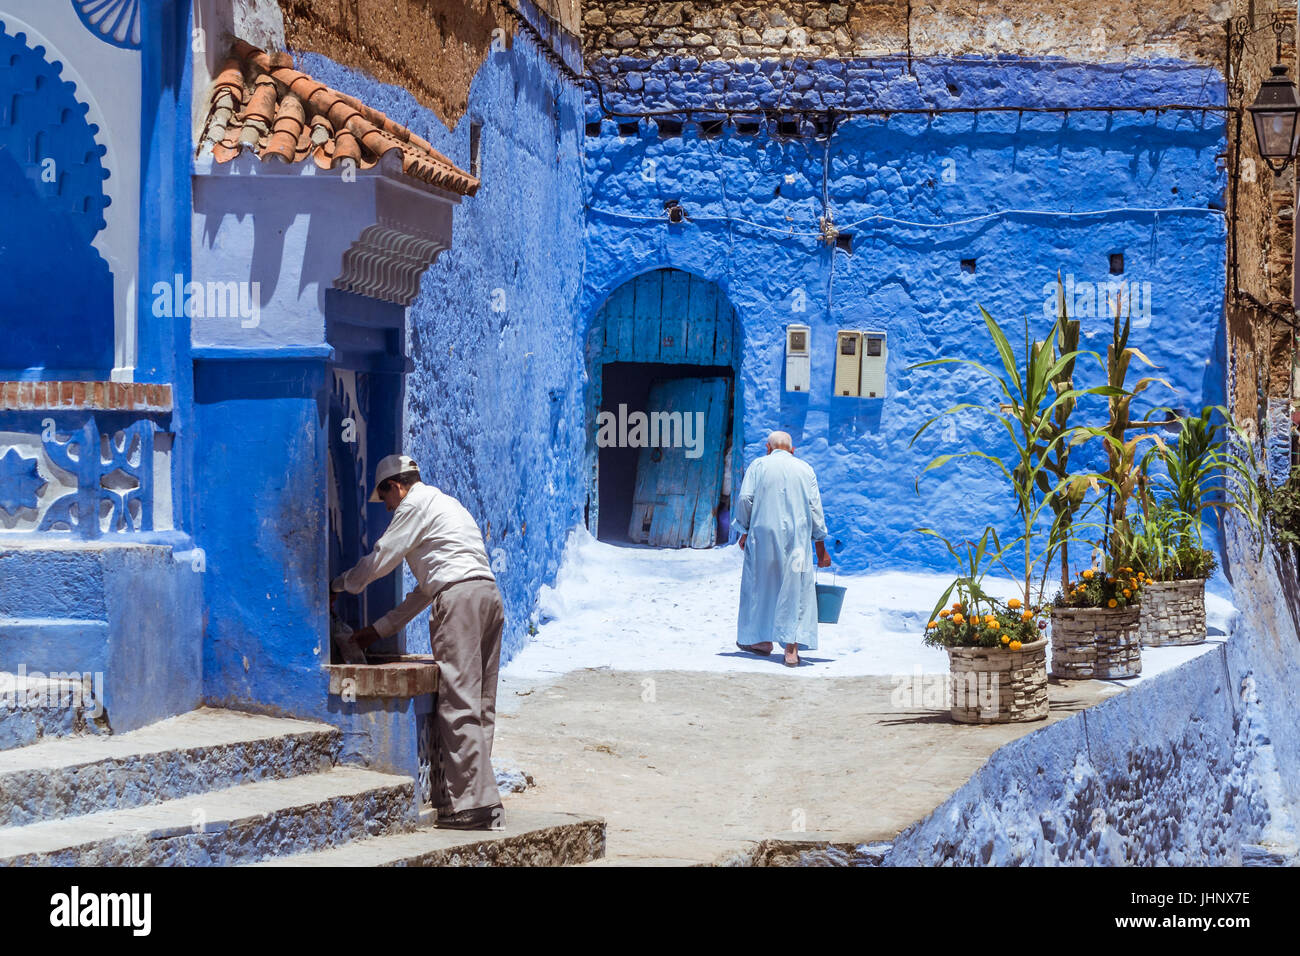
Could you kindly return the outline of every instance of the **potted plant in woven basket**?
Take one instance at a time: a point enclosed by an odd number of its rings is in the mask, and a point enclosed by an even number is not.
[[[1232,509],[1252,518],[1255,508],[1252,496],[1254,481],[1226,451],[1222,422],[1233,428],[1226,409],[1211,405],[1195,416],[1178,416],[1173,409],[1166,409],[1178,427],[1176,437],[1168,442],[1162,440],[1148,453],[1163,469],[1140,487],[1141,518],[1130,531],[1130,550],[1133,566],[1145,574],[1141,634],[1143,646],[1198,644],[1206,639],[1205,584],[1217,565],[1215,554],[1204,546],[1203,530],[1205,513]]]
[[[926,645],[945,648],[949,658],[950,684],[950,716],[957,723],[978,724],[1032,721],[1048,717],[1045,623],[1037,609],[1026,608],[1018,598],[1001,601],[986,594],[981,585],[982,570],[990,560],[997,560],[1003,551],[992,528],[987,528],[978,542],[966,542],[968,574],[958,578],[944,593],[931,615],[924,638]],[[959,562],[963,558],[949,541],[941,539]],[[957,597],[950,605],[946,603],[950,597]]]
[[[1166,502],[1143,513],[1139,523],[1133,530],[1131,552],[1133,566],[1142,577],[1142,597],[1140,641],[1146,647],[1197,644],[1206,639],[1205,584],[1216,566],[1216,557],[1188,532],[1186,516]]]
[[[1054,598],[1051,613],[1052,675],[1063,679],[1124,678],[1136,676],[1141,672],[1140,603],[1145,575],[1126,565],[1109,571],[1092,568],[1085,570]]]

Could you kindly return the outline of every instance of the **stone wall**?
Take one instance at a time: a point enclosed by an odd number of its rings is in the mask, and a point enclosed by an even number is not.
[[[291,50],[316,52],[385,82],[403,87],[447,125],[454,125],[467,109],[471,85],[491,51],[494,35],[512,38],[516,27],[498,0],[278,0],[283,13],[285,41]],[[514,7],[532,15],[559,48],[573,47],[572,63],[578,64],[576,39],[582,0],[511,0]]]
[[[1006,54],[1045,55],[1097,62],[1168,56],[1200,62],[1221,62],[1224,48],[1221,21],[1227,17],[1228,3],[1205,0],[1165,0],[1146,4],[1100,5],[1088,0],[1073,0],[1048,6],[1028,0],[976,4],[945,0],[920,5],[902,0],[844,0],[840,2],[725,0],[721,2],[645,2],[641,0],[589,0],[583,14],[584,44],[588,59],[621,55],[650,57],[690,55],[728,59],[870,57],[906,52],[915,57]]]
[[[1236,418],[1264,442],[1270,470],[1275,480],[1285,476],[1290,466],[1293,361],[1295,352],[1294,268],[1296,189],[1294,165],[1275,175],[1258,155],[1256,138],[1248,116],[1243,116],[1239,140],[1234,132],[1228,153],[1232,183],[1229,194],[1236,226],[1230,239],[1226,347],[1231,410]],[[1234,104],[1251,104],[1277,58],[1278,46],[1270,24],[1275,11],[1291,26],[1282,36],[1281,61],[1296,77],[1295,2],[1235,3],[1233,13],[1246,18],[1247,35],[1241,46],[1238,69],[1228,90]]]

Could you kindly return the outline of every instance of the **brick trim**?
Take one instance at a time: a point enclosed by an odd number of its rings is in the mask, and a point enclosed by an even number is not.
[[[147,412],[170,412],[173,407],[172,385],[156,384],[85,381],[0,381],[0,410],[18,411],[39,410],[123,410]]]

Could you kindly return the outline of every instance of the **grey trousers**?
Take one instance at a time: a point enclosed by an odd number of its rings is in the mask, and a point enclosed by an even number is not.
[[[440,814],[500,804],[500,797],[490,759],[493,741],[498,672],[504,613],[500,594],[494,580],[477,580],[457,583],[444,588],[433,601],[430,617],[431,649],[440,670],[436,709],[433,719],[437,758],[434,762],[433,801]]]

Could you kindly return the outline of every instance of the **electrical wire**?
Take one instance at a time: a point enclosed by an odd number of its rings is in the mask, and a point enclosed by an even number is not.
[[[909,227],[934,228],[951,228],[1014,215],[1023,215],[1066,218],[1098,216],[1116,214],[1149,214],[1157,216],[1166,213],[1192,213],[1224,215],[1224,211],[1211,207],[1170,206],[1166,207],[1120,207],[1092,210],[1070,211],[1022,209],[1006,209],[957,220],[934,222],[913,221],[878,214],[836,227],[841,231],[872,222],[880,222]],[[741,217],[688,215],[691,222],[735,222],[794,238],[824,238],[824,233],[794,231],[793,227],[783,228],[756,222]],[[589,212],[609,217],[634,221],[666,222],[662,215],[642,215],[597,207],[588,206]]]

